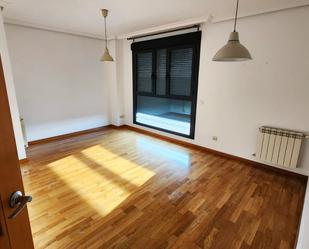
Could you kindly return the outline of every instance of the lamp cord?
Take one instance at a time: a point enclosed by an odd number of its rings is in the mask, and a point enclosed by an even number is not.
[[[104,17],[105,33],[105,47],[107,50],[107,37],[106,24],[106,17]]]
[[[235,17],[234,26],[234,32],[236,32],[236,28],[238,15],[239,1],[240,0],[237,0],[236,9]]]

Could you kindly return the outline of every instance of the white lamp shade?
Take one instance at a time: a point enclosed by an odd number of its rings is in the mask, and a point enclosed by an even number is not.
[[[251,60],[252,58],[247,48],[242,45],[239,40],[239,36],[238,32],[235,31],[231,33],[227,44],[220,49],[215,55],[213,59],[213,61],[232,61],[230,62],[236,61],[240,61]]]
[[[101,57],[101,61],[104,62],[110,62],[114,61],[112,57],[109,52],[108,48],[105,48],[105,50],[103,56]]]

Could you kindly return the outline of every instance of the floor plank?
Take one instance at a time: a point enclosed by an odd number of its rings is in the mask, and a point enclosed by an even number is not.
[[[26,192],[33,195],[33,201],[29,206],[31,225],[36,248],[136,248],[140,249],[151,248],[184,248],[188,249],[215,248],[241,249],[248,248],[286,249],[294,248],[303,202],[306,183],[302,179],[250,166],[243,163],[194,149],[174,144],[128,130],[106,129],[106,130],[32,146],[27,150],[29,161],[21,166]]]

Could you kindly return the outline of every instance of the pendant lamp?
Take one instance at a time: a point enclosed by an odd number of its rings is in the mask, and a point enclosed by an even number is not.
[[[106,23],[106,19],[108,15],[108,10],[106,9],[102,9],[101,11],[102,13],[103,18],[104,17],[105,33],[105,48],[104,53],[101,58],[101,61],[104,62],[110,62],[114,61],[112,57],[109,52],[107,45],[107,32]]]
[[[236,11],[234,23],[234,31],[230,33],[229,39],[226,45],[221,48],[215,55],[213,58],[213,61],[224,61],[222,62],[228,61],[233,62],[238,61],[242,61],[251,60],[252,58],[247,48],[240,43],[239,38],[239,34],[236,30],[237,20],[238,14],[239,0],[237,0],[236,9]]]

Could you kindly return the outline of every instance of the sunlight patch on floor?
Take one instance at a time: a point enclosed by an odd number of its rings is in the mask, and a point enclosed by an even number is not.
[[[99,214],[99,215],[104,216],[110,212],[121,203],[147,181],[156,174],[155,173],[109,151],[99,146],[93,146],[77,154],[59,160],[49,164],[50,169],[73,191]],[[109,159],[117,157],[117,160],[109,160]],[[51,191],[51,195],[53,195],[53,191]]]
[[[138,187],[144,184],[148,180],[156,174],[144,166],[136,163],[127,159],[122,155],[118,155],[103,147],[98,145],[84,150],[83,149],[82,154],[90,158],[95,163],[100,165],[111,172],[119,176],[123,179],[132,184]],[[94,156],[95,153],[98,156]],[[114,160],[108,160],[112,158]],[[116,160],[113,158],[117,158]]]

